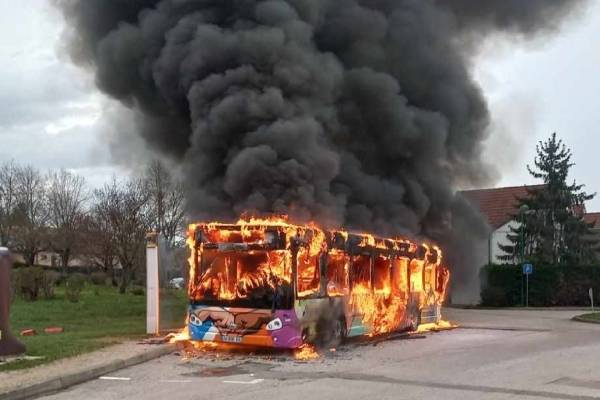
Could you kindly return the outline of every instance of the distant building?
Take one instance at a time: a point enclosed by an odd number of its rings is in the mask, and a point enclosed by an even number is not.
[[[38,266],[45,267],[49,267],[56,268],[61,267],[61,262],[60,257],[57,253],[50,251],[41,251],[36,255],[34,264]],[[93,263],[85,257],[73,257],[69,263],[69,267],[81,267],[79,268],[93,267]],[[25,263],[25,260],[22,254],[14,251],[13,256],[13,260],[18,263]]]

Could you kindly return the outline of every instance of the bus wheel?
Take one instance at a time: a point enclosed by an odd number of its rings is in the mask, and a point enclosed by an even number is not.
[[[338,346],[345,338],[347,334],[346,322],[344,316],[342,316],[332,321],[328,321],[322,318],[317,325],[317,336],[316,345],[320,348],[330,348]]]
[[[410,327],[410,330],[413,331],[413,332],[418,330],[418,328],[421,323],[421,314],[420,310],[417,309],[416,311],[413,311],[411,320],[412,320]]]

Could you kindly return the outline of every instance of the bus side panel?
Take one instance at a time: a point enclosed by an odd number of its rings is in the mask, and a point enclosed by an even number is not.
[[[300,320],[301,330],[307,335],[306,340],[308,343],[314,341],[317,331],[317,324],[320,318],[324,318],[328,319],[341,317],[343,315],[346,323],[347,335],[349,337],[364,335],[372,331],[369,327],[363,324],[361,316],[352,309],[349,305],[349,300],[347,296],[336,296],[336,297],[313,299],[302,299],[297,302],[297,315]]]
[[[347,335],[348,337],[352,337],[361,336],[369,333],[373,330],[371,328],[363,323],[361,316],[354,316],[350,324]]]

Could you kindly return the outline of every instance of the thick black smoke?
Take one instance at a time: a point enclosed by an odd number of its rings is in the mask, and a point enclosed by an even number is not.
[[[524,37],[557,30],[561,21],[586,2],[578,0],[263,0],[56,0],[70,26],[69,47],[76,63],[93,67],[99,89],[142,113],[139,133],[152,148],[181,162],[190,191],[189,208],[194,218],[231,219],[246,211],[252,213],[289,213],[297,219],[315,219],[321,223],[393,234],[406,233],[443,239],[448,231],[453,197],[458,185],[478,186],[488,181],[490,168],[482,160],[482,147],[490,120],[487,104],[469,69],[474,43],[498,32]]]

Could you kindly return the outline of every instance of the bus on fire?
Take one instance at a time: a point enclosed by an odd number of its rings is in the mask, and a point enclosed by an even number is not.
[[[368,234],[354,234],[342,231],[324,231],[315,227],[289,224],[283,220],[252,220],[229,224],[210,223],[193,225],[188,239],[192,252],[189,287],[190,304],[187,323],[190,340],[221,342],[296,349],[306,342],[324,346],[334,346],[347,337],[376,334],[400,330],[416,330],[420,324],[438,322],[441,318],[441,307],[449,278],[449,271],[442,266],[442,252],[436,247],[416,244],[410,241],[378,238]]]

